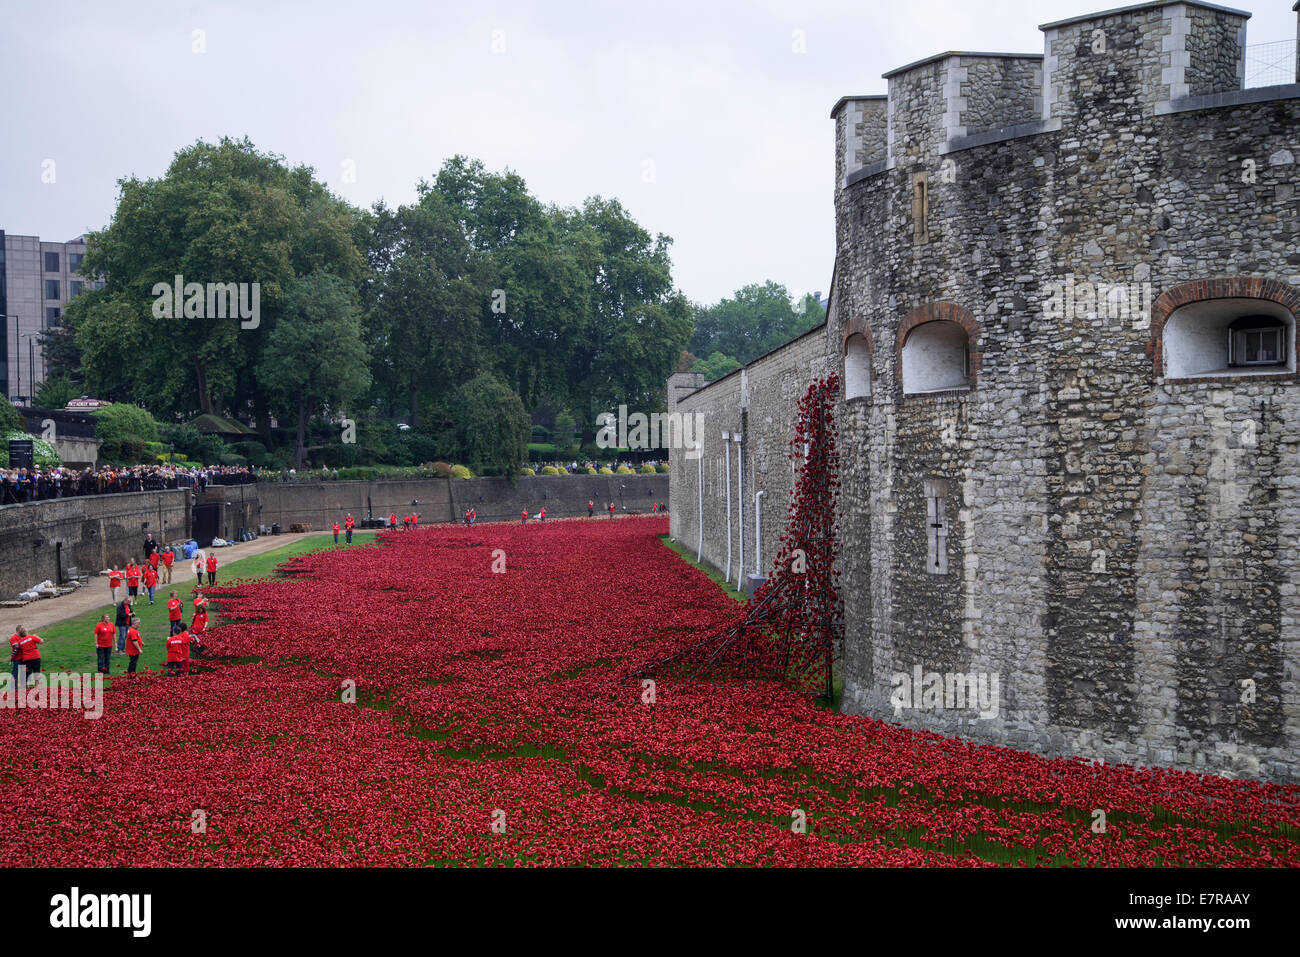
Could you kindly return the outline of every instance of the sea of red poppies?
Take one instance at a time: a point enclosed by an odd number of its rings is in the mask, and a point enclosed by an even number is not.
[[[183,678],[147,677],[111,688],[100,721],[67,711],[0,712],[0,833],[0,865],[349,865],[502,864],[798,865],[1187,864],[1292,865],[1300,862],[1300,788],[1057,760],[904,730],[878,721],[832,713],[807,696],[768,682],[657,681],[652,690],[628,675],[728,622],[737,606],[656,538],[668,529],[662,517],[432,528],[381,535],[377,545],[324,551],[292,561],[282,579],[229,585],[216,596],[224,624],[211,635],[219,655],[210,670]],[[1095,833],[1093,810],[1106,809],[1107,829]]]

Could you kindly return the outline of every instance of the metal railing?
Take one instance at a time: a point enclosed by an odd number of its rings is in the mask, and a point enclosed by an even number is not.
[[[1248,44],[1245,49],[1245,73],[1244,84],[1245,88],[1254,88],[1293,83],[1297,82],[1296,71],[1296,39],[1256,44]]]

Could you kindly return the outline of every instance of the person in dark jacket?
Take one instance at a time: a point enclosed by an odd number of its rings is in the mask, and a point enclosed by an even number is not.
[[[125,598],[117,605],[115,623],[118,631],[117,650],[120,654],[125,652],[127,632],[131,624],[133,616],[133,611],[128,598]]]

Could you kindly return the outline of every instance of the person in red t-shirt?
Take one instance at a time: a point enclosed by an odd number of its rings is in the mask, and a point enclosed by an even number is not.
[[[521,512],[521,525],[526,525],[528,514],[526,508]]]
[[[473,526],[476,524],[477,513],[476,508],[471,508],[470,513],[470,525]]]
[[[208,623],[208,614],[205,607],[204,609],[196,613],[191,624],[190,632],[193,640],[198,649],[204,650],[203,636],[206,632]]]
[[[389,519],[389,526],[391,531],[395,531],[397,526],[397,519],[395,513],[391,513]]]
[[[41,657],[39,645],[44,640],[37,635],[29,635],[24,626],[19,626],[9,640],[11,645],[11,672],[17,686],[26,683],[19,680],[19,670],[24,669],[24,676],[39,673],[41,669]]]
[[[590,500],[587,504],[589,515],[589,517],[593,517],[594,513],[594,502]]]
[[[128,596],[132,598],[138,597],[139,589],[140,571],[140,567],[133,562],[128,562],[125,568],[127,583]]]
[[[464,519],[466,526],[470,525],[470,511],[467,509],[464,515]]]
[[[189,632],[182,631],[177,634],[169,636],[166,642],[166,675],[171,676],[177,676],[181,674],[182,665],[185,661],[190,638]]]
[[[169,585],[171,582],[171,572],[174,559],[174,552],[170,546],[165,546],[161,554],[163,581]]]
[[[608,512],[611,519],[614,517],[615,507],[612,502],[608,504]]]
[[[109,583],[112,599],[114,604],[118,603],[117,591],[122,585],[122,574],[115,566],[111,566],[109,574]]]
[[[208,575],[208,583],[210,587],[215,584],[216,574],[218,564],[218,560],[215,554],[210,554],[206,561],[206,568]]]
[[[139,631],[140,621],[139,617],[133,617],[131,626],[128,630],[126,642],[126,653],[128,657],[128,663],[127,672],[128,676],[133,676],[136,672],[139,657],[142,652],[144,643]]]
[[[112,650],[117,631],[108,614],[104,614],[100,622],[95,626],[94,631],[98,672],[107,675],[109,671]]]
[[[182,620],[183,612],[183,606],[181,601],[177,596],[175,591],[171,591],[167,605],[170,631],[169,629],[169,634],[173,635],[184,629]]]
[[[201,610],[206,611],[207,599],[197,591],[194,591],[193,603],[196,614]]]
[[[354,517],[349,512],[345,519],[345,525],[346,543],[351,545],[353,531],[355,523]]]
[[[332,524],[333,541],[336,546],[338,543],[338,539],[340,531],[340,526],[337,521]]]
[[[150,567],[156,572],[158,571],[160,560],[160,553],[155,550],[148,555],[147,560]]]
[[[545,507],[540,509],[539,516],[541,521],[545,522],[546,515],[546,511]]]
[[[152,567],[145,567],[143,575],[143,579],[144,585],[148,592],[150,605],[154,605],[155,591],[158,581],[158,572]]]

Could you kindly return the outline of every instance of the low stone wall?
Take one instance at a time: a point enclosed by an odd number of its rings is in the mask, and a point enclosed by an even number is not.
[[[145,523],[159,542],[183,542],[193,534],[191,505],[219,505],[218,534],[233,536],[240,530],[278,522],[285,531],[293,523],[306,522],[323,531],[350,512],[359,520],[367,515],[367,505],[376,518],[418,512],[425,524],[460,521],[468,508],[475,508],[481,521],[515,520],[526,507],[531,515],[545,507],[550,518],[585,516],[587,500],[593,501],[600,515],[611,501],[619,514],[649,512],[652,503],[669,503],[669,475],[522,476],[512,484],[504,478],[450,479],[362,482],[337,481],[214,486],[197,493],[187,490],[76,497],[0,507],[0,598],[8,598],[44,579],[57,580],[60,561],[64,572],[73,565],[91,573],[140,555]]]
[[[43,579],[57,580],[60,563],[64,574],[73,566],[92,574],[110,565],[142,557],[142,543],[147,530],[160,542],[189,537],[190,493],[187,489],[98,496],[84,496],[29,503],[0,506],[0,597],[9,598]]]

